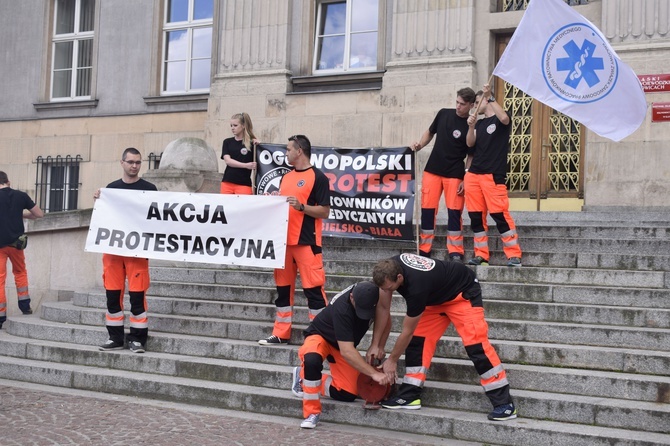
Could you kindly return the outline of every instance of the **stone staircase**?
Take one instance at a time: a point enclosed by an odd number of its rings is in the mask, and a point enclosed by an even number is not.
[[[522,268],[507,268],[495,228],[491,223],[492,266],[476,268],[483,290],[490,337],[506,367],[520,418],[502,424],[485,419],[490,408],[458,337],[451,328],[439,343],[419,411],[365,411],[359,403],[346,404],[324,399],[324,420],[489,444],[564,445],[670,445],[670,224],[665,213],[592,212],[574,213],[515,213],[525,263]],[[104,290],[75,294],[73,301],[43,304],[38,315],[11,318],[0,333],[0,378],[285,416],[301,417],[301,402],[290,393],[291,368],[298,363],[297,350],[307,318],[304,296],[298,291],[296,317],[291,346],[261,347],[255,341],[270,334],[274,312],[274,284],[271,270],[152,262],[152,284],[148,298],[151,328],[147,354],[137,356],[128,351],[100,352],[95,347],[106,339],[104,324]],[[329,297],[356,280],[368,278],[375,261],[402,252],[414,252],[413,243],[327,238],[324,244]],[[404,312],[404,301],[394,296],[392,344],[399,330]],[[444,235],[436,237],[434,257],[444,258]],[[471,231],[466,231],[466,253],[472,253]],[[438,227],[438,234],[445,234],[446,228]]]

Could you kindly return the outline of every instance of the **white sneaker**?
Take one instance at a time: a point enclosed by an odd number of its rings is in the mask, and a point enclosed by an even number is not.
[[[314,429],[317,425],[319,422],[320,418],[320,414],[311,414],[301,423],[300,427],[303,428],[310,429]]]
[[[293,374],[292,389],[291,387],[292,392],[296,397],[301,398],[303,397],[302,380],[300,377],[301,367],[295,367],[293,370]]]

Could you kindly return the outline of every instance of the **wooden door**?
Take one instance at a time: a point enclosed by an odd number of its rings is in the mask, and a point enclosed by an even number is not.
[[[538,191],[541,198],[583,198],[583,163],[584,149],[583,126],[576,121],[535,100],[517,88],[498,78],[494,78],[494,94],[510,116],[512,124],[508,157],[508,167],[507,184],[510,198],[537,198]],[[498,37],[496,48],[496,62],[500,57],[512,35],[506,35]]]

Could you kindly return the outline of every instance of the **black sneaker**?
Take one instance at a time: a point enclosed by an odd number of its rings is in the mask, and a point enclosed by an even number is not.
[[[461,263],[464,263],[464,259],[462,255],[458,254],[450,254],[449,257],[450,261]]]
[[[484,266],[488,266],[490,262],[486,259],[485,259],[480,256],[477,256],[473,258],[468,262],[469,265]]]
[[[124,348],[124,344],[108,339],[105,343],[99,346],[99,350],[102,351],[120,350]]]
[[[272,335],[264,339],[262,339],[257,342],[261,345],[272,345],[287,344],[289,343],[289,339],[283,339],[278,337],[274,335]]]
[[[33,314],[33,313],[32,309],[29,308],[28,310],[22,311],[22,314],[25,315],[29,315]]]
[[[381,406],[388,409],[397,409],[416,410],[421,409],[421,399],[416,399],[412,401],[408,401],[399,397],[395,397],[381,402]]]
[[[424,257],[431,258],[431,251],[426,252],[426,251],[419,250],[419,255]]]
[[[144,347],[140,342],[136,341],[131,341],[127,344],[129,344],[129,348],[131,352],[136,353],[142,353],[146,352]]]
[[[521,259],[517,257],[513,257],[508,260],[507,266],[514,267],[521,267],[522,265]]]
[[[488,416],[488,420],[503,421],[514,419],[517,418],[517,410],[514,404],[510,403],[511,404],[507,404],[496,406],[492,412]]]

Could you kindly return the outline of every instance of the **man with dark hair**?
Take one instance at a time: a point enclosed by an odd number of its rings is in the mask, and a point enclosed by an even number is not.
[[[464,168],[464,161],[467,155],[466,137],[468,129],[467,118],[475,100],[475,92],[469,87],[458,90],[455,109],[441,109],[435,117],[430,127],[424,132],[419,140],[411,145],[412,150],[418,151],[428,144],[437,135],[433,149],[425,167],[422,179],[420,240],[419,253],[430,258],[440,198],[443,193],[448,215],[447,247],[449,258],[454,261],[463,262],[464,253],[462,227],[462,213],[464,206],[463,188]]]
[[[32,200],[26,193],[10,188],[11,184],[6,173],[0,170],[0,329],[6,320],[7,308],[7,299],[5,291],[5,287],[7,272],[7,260],[11,261],[18,300],[18,305],[23,314],[32,314],[29,286],[24,251],[25,244],[21,245],[20,237],[24,235],[25,230],[23,218],[32,219],[42,218],[45,214]]]
[[[302,428],[315,428],[319,421],[322,410],[320,396],[324,395],[336,400],[348,402],[354,401],[358,394],[357,381],[360,374],[368,375],[378,384],[385,385],[390,383],[389,377],[366,362],[356,348],[374,320],[380,290],[371,282],[365,281],[348,287],[333,298],[330,303],[310,324],[304,332],[305,340],[299,351],[302,366],[294,368],[292,392],[303,399],[303,415],[305,419],[301,424]],[[389,319],[382,332],[381,346],[385,345],[391,327]],[[323,374],[323,363],[327,360],[330,366],[330,374]],[[381,360],[377,351],[367,353]]]
[[[376,320],[370,350],[380,348],[383,334],[380,328],[386,325],[389,316],[392,295],[395,290],[405,299],[407,308],[401,331],[390,354],[382,366],[382,371],[396,375],[397,362],[404,351],[406,372],[398,392],[388,400],[382,402],[382,407],[390,409],[421,409],[421,394],[438,341],[452,322],[463,343],[466,351],[480,377],[480,382],[494,408],[487,417],[491,420],[502,421],[517,418],[517,410],[511,398],[506,373],[496,352],[488,340],[488,326],[485,319],[480,285],[473,271],[461,263],[435,260],[412,254],[402,254],[376,263],[373,272],[373,282],[381,289]]]
[[[328,179],[320,170],[310,164],[311,144],[306,135],[294,135],[289,138],[286,151],[286,160],[294,169],[282,176],[279,194],[286,197],[290,206],[289,213],[287,243],[284,269],[275,269],[274,274],[278,296],[275,301],[276,315],[272,335],[257,342],[262,345],[271,345],[286,344],[290,341],[293,313],[295,282],[299,270],[302,285],[309,309],[309,319],[313,320],[326,305],[327,301],[324,288],[325,278],[322,255],[322,219],[327,218],[330,210],[330,192]]]
[[[474,256],[468,264],[487,266],[489,261],[487,214],[495,221],[503,243],[503,250],[508,260],[507,265],[511,267],[521,267],[522,251],[520,247],[515,223],[509,212],[509,201],[506,184],[507,166],[507,156],[509,149],[510,119],[507,113],[491,94],[490,84],[485,84],[482,91],[478,91],[475,105],[484,117],[479,121],[475,115],[468,118],[467,145],[471,148],[467,161],[468,167],[465,177],[465,199],[474,235]]]
[[[131,309],[131,314],[129,319],[130,329],[127,339],[129,349],[136,353],[144,353],[148,334],[148,326],[147,309],[145,295],[150,283],[148,259],[144,258],[126,257],[109,254],[103,254],[103,278],[107,301],[106,326],[110,338],[98,348],[103,351],[123,349],[125,345],[124,338],[124,326],[123,297],[127,278]],[[123,173],[122,178],[108,184],[107,188],[143,191],[157,191],[156,186],[138,176],[141,166],[141,153],[136,149],[131,147],[124,150],[121,162]],[[101,190],[99,188],[94,195],[95,200],[100,197]]]

